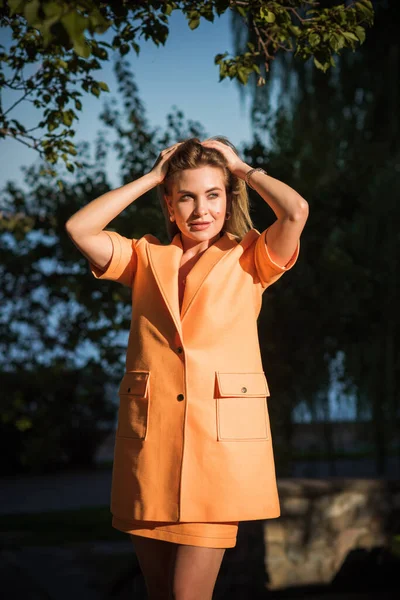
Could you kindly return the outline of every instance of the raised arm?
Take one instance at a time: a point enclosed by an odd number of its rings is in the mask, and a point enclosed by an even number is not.
[[[249,183],[267,203],[276,215],[277,219],[268,229],[266,236],[266,241],[269,253],[273,261],[282,266],[286,265],[294,255],[303,229],[308,218],[309,210],[307,201],[291,187],[279,180],[259,171],[254,171],[249,178]],[[234,173],[244,179],[247,172],[253,168],[243,162]]]
[[[89,261],[100,269],[106,269],[111,260],[113,252],[113,246],[109,235],[104,231],[105,227],[129,205],[138,198],[160,183],[165,175],[168,160],[179,144],[175,145],[162,151],[152,170],[138,179],[116,189],[110,191],[98,197],[72,215],[64,225],[69,236],[80,251]]]
[[[288,185],[260,171],[254,171],[250,176],[250,184],[268,204],[276,215],[277,219],[267,230],[266,241],[270,258],[278,265],[286,266],[296,251],[300,236],[308,217],[308,203],[304,198]],[[243,180],[252,167],[244,162],[232,149],[217,140],[210,139],[202,142],[203,145],[216,148],[226,157],[230,171]]]

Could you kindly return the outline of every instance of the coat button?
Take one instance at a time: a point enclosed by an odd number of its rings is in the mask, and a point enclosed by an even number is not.
[[[247,388],[246,387],[242,387],[241,390],[242,393],[246,393],[247,392]]]
[[[178,348],[177,346],[177,351],[178,353],[182,353],[183,351],[183,349],[180,345]]]
[[[180,401],[184,400],[184,396],[183,394],[179,394],[177,397],[177,400]]]

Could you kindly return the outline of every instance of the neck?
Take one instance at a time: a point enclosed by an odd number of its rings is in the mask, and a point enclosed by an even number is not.
[[[199,253],[203,252],[210,246],[217,242],[225,233],[221,230],[217,235],[212,238],[203,242],[199,242],[197,243],[193,240],[182,235],[182,232],[180,232],[180,238],[182,245],[183,253],[190,252],[193,256]]]

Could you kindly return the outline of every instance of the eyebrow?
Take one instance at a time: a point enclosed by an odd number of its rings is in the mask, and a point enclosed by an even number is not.
[[[206,189],[206,193],[208,193],[214,190],[218,190],[222,191],[223,190],[219,187],[214,187],[207,190]],[[194,193],[188,190],[180,189],[182,190],[178,190],[178,193],[186,193],[190,194]]]

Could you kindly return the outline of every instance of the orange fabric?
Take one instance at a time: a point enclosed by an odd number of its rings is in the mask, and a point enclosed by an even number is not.
[[[114,517],[112,523],[113,527],[131,535],[135,535],[177,543],[187,545],[191,545],[204,547],[223,548],[235,547],[237,540],[238,522],[216,523],[206,523],[196,522],[188,523],[184,522],[178,523],[143,521],[134,521],[130,522],[121,520]]]
[[[265,243],[265,233],[252,228],[240,242],[227,232],[204,252],[187,276],[182,308],[179,308],[178,273],[183,252],[180,234],[175,235],[170,244],[164,245],[153,235],[148,234],[139,239],[130,239],[108,230],[115,252],[104,273],[89,262],[91,272],[97,279],[108,279],[132,287],[132,317],[126,357],[125,372],[120,383],[118,421],[115,444],[111,500],[111,511],[114,517],[123,521],[142,520],[148,521],[216,523],[279,517],[280,513],[268,406],[269,390],[261,359],[257,327],[263,292],[296,262],[300,245],[285,268],[272,261]]]

